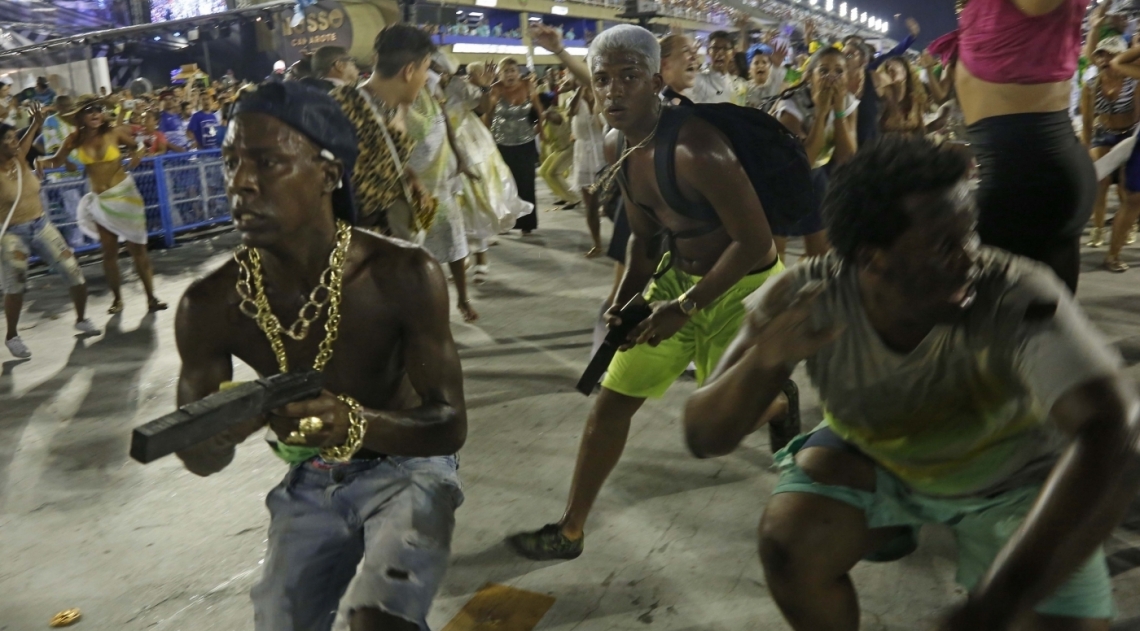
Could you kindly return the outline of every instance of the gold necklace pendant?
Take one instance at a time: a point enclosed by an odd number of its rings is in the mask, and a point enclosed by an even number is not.
[[[288,372],[288,362],[281,334],[288,333],[273,314],[265,294],[260,259],[255,249],[240,248],[234,253],[240,269],[237,290],[242,300],[240,308],[242,312],[255,320],[267,338],[275,354],[280,372]],[[328,303],[328,314],[325,326],[326,337],[321,341],[312,368],[321,372],[331,358],[339,330],[344,269],[351,240],[351,226],[344,222],[337,221],[337,242],[330,256],[329,266],[321,276],[321,284],[310,293],[310,301],[314,301],[318,288],[327,291],[321,305]],[[341,393],[337,398],[343,404],[349,407],[350,424],[346,441],[343,445],[320,448],[320,457],[328,463],[347,463],[362,447],[368,423],[360,403],[351,397]],[[298,319],[307,319],[304,329],[306,335],[309,327],[320,316],[321,306],[311,310],[311,318],[306,317],[306,309],[310,303],[305,304]],[[248,253],[248,264],[240,255],[244,252]],[[303,439],[303,432],[293,432]],[[289,443],[292,434],[284,440]]]
[[[351,238],[351,226],[338,220],[336,245],[330,254],[329,265],[320,277],[320,284],[310,292],[310,297],[299,313],[298,321],[286,329],[272,312],[265,291],[260,256],[256,249],[242,247],[235,251],[235,259],[239,265],[239,276],[236,286],[241,302],[238,307],[242,313],[254,320],[265,335],[274,352],[280,372],[288,372],[288,363],[282,338],[282,334],[298,341],[305,339],[312,324],[319,318],[324,307],[328,305],[328,316],[325,327],[327,334],[320,344],[313,366],[314,370],[321,371],[332,356],[332,346],[338,336],[344,267]]]
[[[595,184],[591,186],[591,193],[595,194],[600,191],[607,191],[615,180],[623,165],[627,158],[634,152],[645,147],[654,138],[659,126],[660,118],[663,114],[660,108],[658,111],[658,117],[654,127],[648,135],[641,141],[635,145],[625,150],[620,157],[601,174]]]

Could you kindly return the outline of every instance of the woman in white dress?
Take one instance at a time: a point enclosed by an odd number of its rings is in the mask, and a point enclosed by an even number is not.
[[[466,281],[466,265],[469,251],[462,213],[457,202],[462,186],[461,170],[465,168],[451,142],[452,133],[445,121],[445,109],[436,98],[441,96],[439,75],[431,71],[427,84],[407,113],[407,125],[409,136],[417,142],[406,165],[415,173],[419,181],[438,201],[437,214],[425,234],[423,246],[441,263],[449,266],[456,287],[457,307],[466,322],[473,322],[479,318],[469,299]]]
[[[598,172],[606,166],[604,154],[604,131],[602,121],[599,114],[595,112],[595,98],[589,86],[580,86],[574,94],[569,103],[568,109],[571,120],[571,130],[574,143],[573,150],[573,186],[580,191],[586,208],[587,225],[592,239],[592,248],[585,254],[589,258],[593,258],[603,253],[600,230],[600,212],[598,200],[591,190]]]
[[[444,90],[446,112],[455,134],[456,150],[463,158],[468,171],[479,178],[461,177],[462,190],[456,199],[463,216],[471,251],[476,255],[472,278],[477,285],[484,282],[489,271],[487,251],[490,240],[500,233],[512,228],[518,218],[534,211],[534,205],[519,198],[517,186],[512,174],[499,152],[493,136],[480,117],[488,103],[488,96],[495,71],[481,63],[469,64],[467,78],[456,76],[451,78]]]

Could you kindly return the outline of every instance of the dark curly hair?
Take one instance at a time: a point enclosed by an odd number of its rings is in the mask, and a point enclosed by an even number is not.
[[[968,174],[970,160],[963,150],[952,148],[941,148],[922,138],[893,134],[888,134],[870,142],[859,150],[852,160],[835,171],[822,206],[830,240],[843,260],[854,261],[860,246],[887,248],[910,227],[912,219],[903,204],[908,195],[945,190],[961,182]]]

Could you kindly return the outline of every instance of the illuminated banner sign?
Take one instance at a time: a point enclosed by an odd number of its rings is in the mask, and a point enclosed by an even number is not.
[[[314,51],[322,46],[338,46],[351,51],[353,40],[353,32],[351,20],[342,5],[332,0],[324,0],[318,4],[308,7],[305,11],[305,19],[295,27],[291,25],[289,19],[284,19],[280,30],[284,44],[282,51],[283,60],[290,64],[300,59],[303,53]]]

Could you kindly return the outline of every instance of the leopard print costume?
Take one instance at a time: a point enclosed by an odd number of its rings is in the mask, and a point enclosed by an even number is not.
[[[387,226],[386,210],[396,203],[405,200],[404,187],[391,155],[383,133],[369,104],[354,86],[345,85],[335,88],[330,94],[339,104],[356,129],[359,151],[352,181],[362,216],[370,216],[378,212],[386,214],[381,219],[380,225]],[[412,232],[425,231],[431,227],[437,210],[438,201],[429,193],[419,186],[409,186],[412,199],[407,200],[413,208]],[[406,163],[414,146],[414,141],[401,131],[388,124],[388,130],[398,151],[401,163]]]

